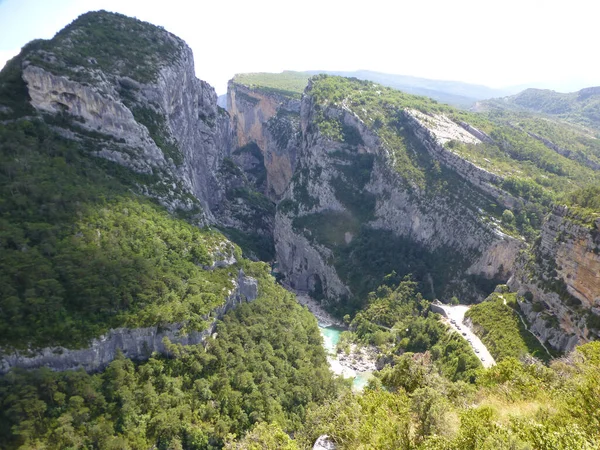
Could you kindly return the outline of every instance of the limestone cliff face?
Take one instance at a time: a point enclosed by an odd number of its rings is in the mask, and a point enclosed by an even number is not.
[[[182,40],[160,28],[117,14],[99,12],[85,14],[48,41],[38,41],[27,46],[19,57],[20,73],[27,90],[28,98],[38,119],[43,120],[65,138],[78,142],[90,157],[110,160],[128,169],[117,173],[137,185],[137,193],[155,198],[171,212],[182,211],[194,224],[257,229],[271,237],[273,212],[264,215],[264,210],[275,210],[270,202],[263,206],[250,189],[248,179],[230,160],[234,139],[229,114],[217,105],[217,95],[209,84],[196,78],[192,51]],[[207,316],[208,327],[205,331],[183,334],[185,324],[157,324],[151,327],[136,329],[118,328],[95,340],[87,349],[46,348],[32,355],[0,350],[0,373],[15,367],[35,368],[45,366],[59,371],[81,367],[88,371],[99,370],[108,364],[120,349],[131,359],[144,359],[154,351],[165,352],[163,337],[182,344],[196,344],[212,333],[217,319],[242,301],[256,299],[257,281],[239,274],[234,291],[223,295],[223,304]],[[213,266],[203,268],[208,270],[236,263],[231,243],[225,239],[215,255]],[[98,29],[121,34],[120,49],[112,48]],[[244,192],[237,198],[227,198],[232,188]],[[149,48],[139,49],[138,31]]]
[[[506,281],[512,272],[513,263],[523,243],[502,233],[490,222],[486,222],[477,205],[494,189],[494,176],[453,155],[439,155],[441,147],[431,131],[423,126],[417,112],[405,111],[407,125],[423,149],[460,177],[456,193],[432,193],[411,185],[393,170],[393,156],[377,136],[349,110],[327,108],[323,113],[326,120],[337,120],[351,137],[340,143],[320,133],[317,109],[309,92],[302,100],[301,115],[302,143],[294,176],[276,215],[275,236],[277,256],[288,282],[297,289],[322,290],[324,297],[338,299],[350,293],[350,288],[336,271],[336,253],[342,247],[350,245],[362,227],[388,232],[390,236],[404,238],[428,252],[452,252],[460,257],[461,268],[448,268],[454,271],[449,288],[444,292],[434,293],[442,296],[460,292],[477,291],[466,281],[469,275]],[[479,139],[456,125],[451,136],[475,141]],[[319,225],[324,222],[335,224],[325,230]]]
[[[251,144],[255,144],[260,152],[263,164],[266,171],[266,184],[263,190],[267,196],[274,200],[279,200],[287,187],[294,172],[300,135],[299,126],[300,101],[283,95],[249,88],[230,81],[227,96],[228,112],[231,114],[238,150],[234,152],[234,161],[244,160],[246,151]],[[243,162],[239,165],[244,166]]]
[[[199,204],[203,212],[200,222],[215,222],[211,211],[221,200],[223,193],[219,188],[218,173],[224,157],[228,154],[233,140],[228,113],[217,107],[217,95],[210,85],[196,78],[192,51],[184,42],[167,32],[156,29],[159,37],[174,46],[175,51],[168,63],[156,64],[157,73],[153,81],[140,81],[116,72],[107,72],[94,68],[78,68],[76,77],[61,73],[53,67],[61,67],[61,62],[49,51],[44,52],[44,58],[53,62],[48,69],[38,66],[39,54],[35,52],[24,57],[23,78],[27,85],[32,104],[38,111],[54,115],[61,114],[74,120],[75,128],[65,131],[73,139],[84,134],[87,138],[100,135],[93,155],[114,161],[136,172],[157,175],[156,186],[139,186],[145,194],[157,197],[167,208],[189,210]]]
[[[153,167],[165,167],[167,163],[162,152],[151,138],[147,128],[136,121],[131,110],[122,103],[114,86],[107,82],[103,82],[96,87],[87,86],[63,76],[59,76],[34,65],[26,64],[23,70],[23,79],[27,84],[31,103],[37,110],[52,114],[66,113],[79,118],[81,127],[90,131],[99,131],[113,138],[117,147],[136,149],[135,158],[125,151],[117,152],[107,147],[97,152],[98,156],[113,160],[129,167],[136,172],[151,173]]]
[[[247,276],[240,270],[234,289],[225,300],[224,304],[211,312],[210,316],[204,317],[208,322],[207,328],[202,331],[193,331],[185,334],[181,332],[183,324],[158,325],[150,327],[133,329],[121,328],[111,330],[105,335],[93,340],[90,346],[84,349],[72,350],[60,347],[54,348],[45,348],[37,351],[32,355],[17,352],[0,356],[0,373],[5,373],[15,367],[30,369],[45,367],[55,370],[72,370],[82,368],[89,372],[101,370],[114,360],[119,350],[125,357],[135,360],[147,360],[153,352],[164,354],[168,351],[163,340],[168,339],[172,344],[195,345],[203,342],[214,333],[217,321],[227,312],[243,302],[252,301],[257,297],[258,288],[256,279]]]
[[[600,337],[600,330],[598,324],[600,316],[600,221],[597,220],[593,228],[580,223],[575,215],[565,207],[556,207],[552,213],[548,215],[543,226],[539,242],[533,247],[531,258],[523,257],[519,260],[519,269],[509,283],[510,287],[524,296],[520,305],[536,333],[558,350],[567,351],[572,349],[576,344]]]
[[[432,157],[454,171],[478,190],[492,197],[508,208],[513,208],[523,203],[522,200],[516,198],[498,187],[503,179],[498,175],[488,171],[461,157],[443,145],[452,140],[473,144],[492,141],[489,137],[479,130],[464,122],[459,125],[442,115],[427,115],[419,111],[411,109],[404,109],[404,115],[412,131]]]

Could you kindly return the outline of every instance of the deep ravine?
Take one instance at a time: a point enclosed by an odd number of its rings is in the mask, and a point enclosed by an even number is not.
[[[359,348],[355,345],[351,345],[349,354],[337,353],[337,345],[340,339],[341,333],[347,329],[343,323],[336,319],[325,311],[316,300],[312,299],[309,295],[303,292],[295,292],[298,302],[307,307],[310,312],[316,317],[323,340],[323,345],[327,354],[327,358],[332,372],[339,376],[353,379],[353,389],[357,391],[362,391],[372,376],[373,372],[376,368],[375,362],[376,354],[372,348]],[[288,286],[288,290],[292,290]]]

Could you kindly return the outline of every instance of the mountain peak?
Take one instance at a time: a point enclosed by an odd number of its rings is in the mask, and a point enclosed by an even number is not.
[[[83,81],[91,81],[89,72],[99,68],[105,73],[129,77],[140,82],[154,81],[160,68],[176,60],[181,54],[186,45],[181,39],[160,27],[121,14],[103,11],[87,12],[80,16],[49,40],[34,41],[25,47],[24,59],[56,74]]]

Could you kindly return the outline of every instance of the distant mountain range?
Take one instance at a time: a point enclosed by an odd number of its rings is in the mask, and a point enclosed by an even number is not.
[[[561,114],[564,119],[568,109],[571,113],[582,109],[581,114],[593,121],[599,121],[600,113],[595,105],[599,88],[587,88],[571,93],[561,93],[548,89],[533,88],[529,85],[520,85],[501,88],[492,88],[487,86],[456,81],[430,79],[404,75],[390,74],[366,70],[346,71],[313,70],[301,72],[286,70],[280,73],[247,73],[234,75],[233,81],[249,86],[269,86],[281,93],[295,94],[299,95],[303,92],[309,77],[319,74],[336,75],[370,81],[411,94],[425,96],[440,102],[464,109],[486,110],[491,108],[514,109],[523,108],[530,111],[551,114]],[[226,109],[226,95],[220,95],[218,105]]]
[[[550,90],[529,88],[515,95],[509,96],[503,98],[486,100],[476,103],[474,107],[475,111],[504,110],[522,110],[550,115],[562,118],[572,122],[600,129],[600,87],[588,87],[572,93],[561,93]]]
[[[353,71],[320,71],[307,71],[312,75],[320,73],[350,77],[371,81],[412,94],[426,96],[441,102],[464,108],[470,107],[478,100],[508,96],[520,91],[521,87],[513,87],[498,89],[491,88],[486,86],[455,81],[429,79],[403,75],[389,74],[365,70]]]

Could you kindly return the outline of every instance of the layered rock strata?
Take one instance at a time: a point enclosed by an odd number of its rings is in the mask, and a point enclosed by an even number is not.
[[[517,272],[509,282],[509,286],[521,295],[520,306],[536,335],[556,349],[562,351],[570,351],[575,345],[600,337],[600,265],[600,218],[592,225],[583,223],[564,206],[558,206],[547,217],[543,225],[539,242],[533,247],[531,256],[524,255],[519,259]]]
[[[12,368],[34,369],[44,367],[59,371],[66,370],[85,369],[88,373],[101,370],[114,360],[119,351],[126,357],[135,360],[146,360],[155,352],[161,354],[168,354],[166,339],[173,344],[193,345],[202,343],[215,332],[217,320],[221,319],[227,312],[243,302],[249,302],[255,300],[258,294],[258,285],[255,279],[247,276],[240,270],[233,290],[222,305],[203,318],[208,322],[206,330],[200,331],[192,331],[185,334],[181,332],[184,324],[161,324],[149,327],[131,329],[127,328],[119,328],[111,330],[105,335],[93,340],[89,347],[82,349],[68,349],[61,347],[46,348],[35,351],[33,355],[17,352],[3,355],[0,360],[0,373],[5,373]]]

